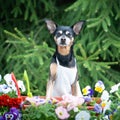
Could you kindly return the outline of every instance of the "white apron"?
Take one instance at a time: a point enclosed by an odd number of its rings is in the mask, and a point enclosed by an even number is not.
[[[72,94],[71,85],[75,82],[77,71],[77,70],[76,66],[72,68],[68,68],[60,65],[58,59],[57,61],[57,69],[56,78],[53,88],[53,92],[52,96],[54,97],[57,96],[61,96],[67,94]]]

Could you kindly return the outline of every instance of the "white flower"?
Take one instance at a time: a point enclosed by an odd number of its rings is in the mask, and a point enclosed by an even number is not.
[[[7,74],[4,76],[5,82],[6,80],[7,85],[15,91],[16,91],[16,89],[14,81],[12,79],[11,74]]]
[[[28,101],[32,104],[37,106],[42,104],[46,103],[46,100],[39,97],[39,96],[36,96],[32,97],[28,97],[27,96],[26,101]]]
[[[105,89],[104,83],[100,80],[95,84],[95,87],[102,87],[100,88]]]
[[[112,102],[110,99],[106,104],[106,105],[103,110],[103,115],[107,109],[108,110],[109,110]]]
[[[7,85],[6,84],[2,84],[1,86],[0,84],[0,93],[2,93],[4,88],[7,88]]]
[[[110,120],[108,115],[106,115],[102,118],[105,120]]]
[[[91,92],[89,90],[92,88],[90,86],[86,86],[86,87],[82,89],[83,95],[87,95]]]
[[[102,93],[105,88],[105,87],[102,81],[100,79],[95,85],[95,91],[96,91],[100,93]]]
[[[25,92],[25,90],[26,90],[24,85],[23,82],[24,81],[18,80],[17,83],[18,83],[18,87],[23,91],[21,92]]]
[[[101,96],[101,100],[104,101],[108,101],[110,96],[109,95],[108,91],[106,90],[104,90]]]
[[[73,111],[76,112],[78,112],[79,111],[78,107],[74,107]]]
[[[110,92],[110,93],[114,93],[114,92],[118,91],[120,84],[120,83],[117,84],[112,86]]]
[[[1,84],[3,85],[0,85],[0,93],[2,93],[7,94],[7,93],[12,91],[12,89],[5,84]]]
[[[83,110],[81,111],[75,116],[75,120],[90,120],[90,116],[91,117],[89,112],[87,111]]]

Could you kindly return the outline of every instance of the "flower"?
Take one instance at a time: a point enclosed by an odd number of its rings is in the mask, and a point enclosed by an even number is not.
[[[78,112],[79,111],[78,107],[74,107],[73,111],[76,112]]]
[[[16,89],[14,81],[12,79],[11,74],[6,74],[4,77],[4,79],[9,87],[13,89],[15,92],[16,90]]]
[[[62,106],[60,106],[55,109],[55,113],[56,113],[59,119],[63,120],[69,118],[70,115],[69,114],[66,109]]]
[[[83,110],[81,111],[75,116],[75,120],[90,120],[90,116],[91,117],[89,112],[87,111]]]
[[[93,99],[89,96],[84,96],[84,97],[85,102],[89,102]]]
[[[0,85],[0,93],[2,93],[6,94],[12,91],[12,89],[5,84],[1,84],[3,85]]]
[[[107,111],[105,110],[110,110],[111,102],[113,101],[110,100],[108,101],[107,101],[105,106],[103,110],[103,114]]]
[[[120,84],[120,83],[117,84],[112,86],[110,92],[110,93],[114,93],[114,92],[118,91]]]
[[[0,108],[2,106],[6,106],[10,108],[13,107],[19,108],[22,101],[22,99],[20,98],[12,98],[9,96],[5,94],[4,94],[0,96]]]
[[[19,119],[19,112],[16,108],[12,107],[9,112],[6,112],[3,116],[4,119],[2,120],[15,120]]]
[[[75,105],[73,104],[68,104],[67,107],[67,111],[70,111],[75,108]]]
[[[90,93],[91,86],[90,88],[90,86],[86,86],[86,87],[82,89],[83,95],[89,95]]]
[[[100,106],[101,105],[96,103],[94,106],[94,111],[97,113],[102,113],[102,107]]]
[[[108,101],[110,96],[109,95],[108,91],[106,90],[104,90],[101,96],[101,100],[104,101]]]
[[[63,95],[62,97],[63,99],[56,105],[60,106],[61,105],[68,108],[68,110],[72,110],[73,108],[77,106],[81,106],[84,102],[84,98],[82,97],[78,97],[67,94],[68,95]]]
[[[86,87],[82,89],[83,95],[87,95],[92,96],[94,92],[93,89],[92,90],[90,86],[86,86]]]
[[[27,96],[26,101],[29,101],[32,105],[36,105],[36,106],[46,103],[46,100],[39,97],[39,96],[36,96],[32,97],[28,97]]]
[[[102,101],[101,103],[101,107],[104,108],[105,108],[105,107],[107,103],[106,101]]]
[[[16,82],[18,83],[18,87],[23,91],[21,92],[25,92],[26,91],[23,81],[19,80]]]
[[[105,87],[102,81],[98,81],[95,85],[95,91],[100,92],[98,93],[102,93],[105,88]]]
[[[63,101],[67,103],[71,103],[73,100],[74,98],[75,97],[69,94],[67,94],[62,96]]]

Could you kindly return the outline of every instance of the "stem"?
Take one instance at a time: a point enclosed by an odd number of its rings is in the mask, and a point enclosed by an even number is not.
[[[120,99],[120,94],[119,96],[118,92],[115,92],[116,96]]]

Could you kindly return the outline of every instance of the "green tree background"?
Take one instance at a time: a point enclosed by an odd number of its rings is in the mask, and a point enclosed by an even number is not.
[[[33,0],[0,0],[0,61],[1,65],[0,68],[0,72],[3,76],[4,74],[14,72],[18,80],[19,79],[23,79],[23,74],[24,70],[27,70],[30,80],[31,90],[34,95],[45,95],[46,85],[49,75],[49,66],[53,52],[55,51],[55,46],[54,41],[52,37],[47,30],[44,22],[44,18],[48,18],[53,20],[57,23],[61,25],[72,25],[76,22],[80,20],[85,20],[86,22],[85,26],[80,35],[76,37],[74,49],[75,55],[77,59],[79,74],[81,88],[89,84],[93,86],[95,82],[99,80],[103,80],[108,90],[112,84],[117,83],[120,81],[120,34],[120,0],[68,0]]]

